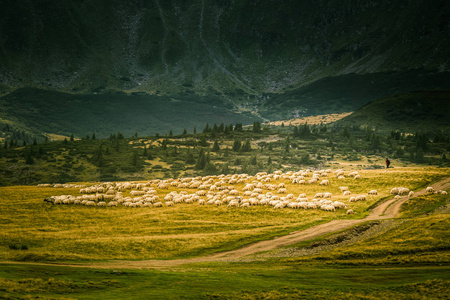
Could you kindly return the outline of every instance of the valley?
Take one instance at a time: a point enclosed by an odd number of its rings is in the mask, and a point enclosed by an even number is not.
[[[450,182],[450,1],[229,0],[167,0],[42,0],[0,1],[0,299],[448,299],[450,282],[449,202]]]

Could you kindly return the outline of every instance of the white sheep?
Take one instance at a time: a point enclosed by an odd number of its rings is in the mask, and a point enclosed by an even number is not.
[[[356,196],[356,201],[365,201],[366,199],[366,195],[360,195]]]
[[[342,202],[338,201],[335,201],[331,204],[336,208],[347,208],[347,205]]]
[[[274,207],[274,209],[281,209],[285,207],[286,205],[282,202],[277,203]]]
[[[376,190],[370,190],[368,193],[368,195],[377,195],[378,191]]]
[[[287,189],[285,188],[281,188],[276,192],[279,194],[286,194],[287,193]]]
[[[244,203],[243,203],[239,206],[245,208],[249,208],[250,207],[250,203],[246,202]]]
[[[352,194],[351,193],[349,190],[345,190],[347,191],[344,191],[343,196],[347,196]]]
[[[426,193],[434,193],[434,191],[435,191],[433,187],[429,186],[426,188]]]
[[[353,214],[354,213],[353,209],[348,209],[346,213],[347,214]]]
[[[399,193],[399,188],[397,187],[395,187],[391,189],[390,194],[395,194],[395,195]]]
[[[397,194],[401,195],[405,195],[409,193],[411,191],[407,188],[402,187],[400,188],[399,189],[399,193]]]

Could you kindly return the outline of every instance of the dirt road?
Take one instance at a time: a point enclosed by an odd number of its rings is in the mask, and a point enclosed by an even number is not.
[[[370,220],[374,220],[387,219],[396,217],[400,210],[401,205],[409,199],[406,196],[399,199],[390,199],[375,207],[367,217],[363,219],[353,220],[334,220],[330,222],[308,228],[308,229],[296,232],[269,240],[259,242],[234,250],[220,253],[208,256],[183,259],[165,260],[124,261],[113,261],[85,263],[76,264],[58,263],[51,264],[47,263],[24,263],[22,264],[44,265],[52,265],[78,267],[100,268],[111,269],[132,269],[159,268],[174,267],[182,265],[204,262],[223,261],[229,261],[241,259],[247,256],[266,251],[272,250],[315,238],[327,234],[343,230],[363,222]],[[450,188],[450,177],[432,185],[435,190],[445,190]],[[417,196],[425,194],[425,189],[415,192],[415,196]],[[20,262],[0,262],[1,263],[20,264]]]

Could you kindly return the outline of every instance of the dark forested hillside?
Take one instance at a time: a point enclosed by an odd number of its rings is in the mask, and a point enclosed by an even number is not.
[[[201,0],[189,1],[49,0],[0,1],[0,95],[5,95],[21,88],[35,88],[52,92],[19,92],[23,99],[14,94],[0,100],[0,119],[14,125],[38,126],[37,131],[76,132],[68,124],[65,129],[55,110],[54,122],[38,122],[33,113],[48,119],[47,111],[22,112],[23,104],[9,104],[11,97],[28,104],[30,97],[41,107],[58,102],[54,109],[67,107],[80,112],[95,129],[99,128],[95,123],[112,124],[114,128],[125,126],[122,130],[141,131],[145,127],[151,132],[160,131],[163,125],[176,128],[191,127],[201,115],[189,112],[204,110],[214,119],[229,113],[235,121],[270,120],[317,114],[351,111],[370,101],[391,95],[421,89],[450,89],[450,2],[417,0],[399,1],[378,0],[349,1],[243,0],[223,1]],[[124,93],[143,93],[149,97],[139,96],[140,101],[174,102],[189,100],[192,104],[175,118],[167,118],[168,110],[161,114],[166,122],[125,123],[126,118],[111,117],[108,110],[119,109],[122,116],[135,114],[134,109],[147,113],[141,106],[104,102],[113,95]],[[214,107],[225,107],[228,113],[214,114]],[[55,96],[55,92],[64,92],[65,96]],[[84,98],[91,100],[78,102],[72,100]],[[83,107],[75,109],[76,103],[82,103]],[[121,97],[125,101],[139,98]],[[93,108],[86,108],[88,101]]]

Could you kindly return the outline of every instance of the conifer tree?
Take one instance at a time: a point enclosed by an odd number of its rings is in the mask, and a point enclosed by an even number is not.
[[[31,165],[29,164],[34,164],[34,160],[32,156],[32,151],[30,150],[26,150],[25,155],[25,163]]]
[[[239,152],[241,149],[241,141],[239,139],[235,139],[234,141],[232,150],[235,152]]]
[[[214,152],[218,152],[220,150],[220,146],[217,140],[215,140],[212,150]]]
[[[195,162],[194,156],[193,155],[190,150],[189,148],[186,156],[186,164],[194,164]]]
[[[243,151],[241,152],[249,152],[253,149],[251,149],[251,145],[249,140],[246,140],[245,144],[243,145],[241,150]]]
[[[207,163],[206,156],[203,150],[204,149],[201,149],[195,166],[195,169],[199,170],[203,170],[205,167]]]

